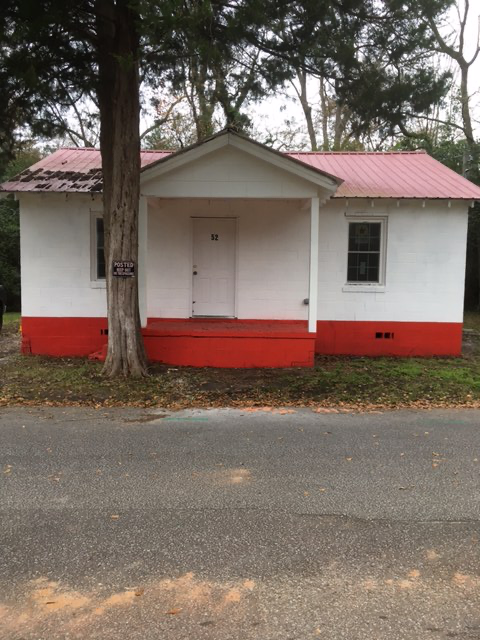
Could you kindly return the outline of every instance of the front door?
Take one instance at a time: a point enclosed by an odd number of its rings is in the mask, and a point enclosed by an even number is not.
[[[236,220],[231,218],[193,218],[193,293],[192,316],[231,317],[235,316],[235,244]]]

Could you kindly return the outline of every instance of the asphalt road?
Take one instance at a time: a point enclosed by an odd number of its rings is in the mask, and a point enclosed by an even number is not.
[[[4,409],[0,414],[0,636],[2,640],[117,639],[207,640],[410,639],[480,639],[480,411],[389,412],[381,414],[316,414],[309,410],[286,412],[215,410],[174,413],[137,410],[44,409]]]

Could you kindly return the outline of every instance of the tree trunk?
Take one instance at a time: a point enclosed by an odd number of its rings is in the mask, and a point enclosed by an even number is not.
[[[137,377],[147,375],[147,362],[141,333],[138,296],[138,230],[140,177],[138,34],[136,30],[136,15],[131,11],[129,0],[96,0],[97,18],[99,86],[98,93],[101,123],[100,143],[103,171],[103,193],[108,320],[108,351],[103,370],[104,374],[111,377],[120,375]],[[113,261],[128,261],[135,264],[135,277],[113,277],[112,272]]]
[[[460,94],[462,117],[462,121],[466,139],[466,148],[464,152],[463,163],[463,175],[468,179],[477,184],[480,184],[479,167],[480,154],[478,145],[475,139],[471,119],[468,89],[468,72],[470,66],[464,60],[460,60],[459,64],[461,72],[460,90]],[[478,207],[474,207],[469,210],[469,231],[475,233],[475,241],[477,268],[477,280],[480,285],[480,219]],[[477,285],[477,310],[480,310],[480,286]]]
[[[328,123],[329,115],[328,102],[328,98],[326,93],[324,79],[320,77],[320,90],[321,110],[322,132],[323,139],[322,148],[324,151],[328,151],[330,147],[329,142]]]
[[[192,64],[191,80],[198,103],[198,109],[194,114],[197,137],[197,141],[200,141],[211,136],[214,130],[213,121],[214,103],[209,98],[207,85],[208,73],[208,69],[206,64],[192,60]]]
[[[297,77],[299,82],[300,88],[298,95],[304,114],[307,126],[308,133],[310,141],[311,150],[316,151],[318,150],[316,135],[312,114],[312,109],[308,101],[307,90],[307,76],[306,72],[299,69],[297,69]]]
[[[477,184],[479,183],[479,151],[478,146],[475,140],[471,119],[468,88],[468,77],[469,65],[462,60],[459,64],[461,71],[460,94],[462,117],[463,126],[466,138],[467,146],[466,153],[463,160],[463,172],[465,177]]]

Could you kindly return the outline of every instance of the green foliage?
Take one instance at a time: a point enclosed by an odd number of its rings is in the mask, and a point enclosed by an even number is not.
[[[73,0],[45,0],[39,3],[28,0],[3,0],[0,16],[0,103],[0,164],[13,157],[26,126],[33,135],[51,136],[59,133],[58,126],[50,117],[48,107],[52,104],[61,109],[80,97],[93,86],[95,63],[90,45],[81,37],[73,38],[72,33],[86,32],[93,22],[93,1],[77,2]]]
[[[451,127],[443,125],[435,131],[423,130],[417,131],[411,136],[400,138],[394,146],[394,150],[423,150],[443,164],[461,175],[463,170],[463,158],[467,148],[466,140],[462,138],[458,138]]]

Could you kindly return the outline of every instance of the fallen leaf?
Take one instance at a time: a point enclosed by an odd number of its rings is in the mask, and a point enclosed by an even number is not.
[[[353,458],[351,457],[345,457],[345,460],[348,461],[352,461]]]
[[[308,491],[304,491],[304,496],[307,496],[305,497],[309,496],[309,492]]]
[[[438,467],[438,463],[436,462],[432,462],[432,468],[436,468]]]
[[[414,485],[411,485],[407,486],[401,486],[400,485],[399,490],[410,490],[414,488],[416,486]]]
[[[136,590],[135,591],[135,596],[137,596],[138,597],[143,595],[145,590],[144,588],[140,588]]]
[[[13,468],[13,466],[8,464],[6,465],[5,466],[3,472],[4,475],[7,475],[11,473]]]
[[[113,520],[118,520],[120,516],[115,514],[113,515],[112,515],[109,517]]]
[[[165,615],[176,615],[182,612],[183,608],[175,607],[177,608],[173,608],[165,612]]]

